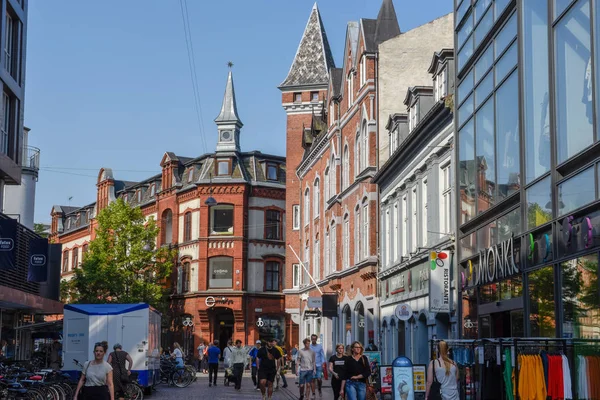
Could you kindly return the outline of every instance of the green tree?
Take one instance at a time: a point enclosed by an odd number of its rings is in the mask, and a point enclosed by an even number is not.
[[[145,302],[164,311],[168,300],[165,281],[173,268],[176,252],[168,247],[157,248],[155,244],[159,229],[153,218],[147,221],[139,207],[132,207],[120,198],[110,204],[98,214],[96,236],[90,243],[88,252],[83,260],[81,267],[75,270],[75,275],[72,281],[64,284],[64,294],[76,302],[89,303],[130,303]]]
[[[46,225],[45,225],[41,223],[34,223],[34,232],[43,238],[47,238],[48,236],[47,229]]]

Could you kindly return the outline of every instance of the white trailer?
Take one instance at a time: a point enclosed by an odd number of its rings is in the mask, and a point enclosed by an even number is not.
[[[111,353],[114,343],[120,343],[123,350],[127,352],[133,360],[132,372],[138,372],[138,383],[144,387],[151,386],[154,379],[158,377],[160,362],[159,350],[160,342],[161,314],[147,304],[70,304],[64,306],[63,335],[63,365],[62,370],[74,377],[79,376],[81,369],[72,361],[75,359],[82,363],[93,358],[94,343],[107,341],[109,346],[108,353]]]

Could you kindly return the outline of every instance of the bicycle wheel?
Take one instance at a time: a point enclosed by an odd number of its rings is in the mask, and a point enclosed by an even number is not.
[[[59,400],[71,400],[67,398],[67,395],[65,391],[61,386],[57,384],[54,384],[50,386],[59,393]]]
[[[180,370],[175,370],[171,376],[171,379],[174,385],[180,388],[183,388],[189,386],[193,380],[193,377],[190,372],[184,369],[178,369]]]
[[[29,388],[26,394],[27,395],[27,399],[32,400],[45,400],[45,398],[44,393],[40,390],[33,388]]]
[[[130,383],[126,385],[125,390],[125,399],[130,400],[143,400],[144,395],[143,394],[142,388],[138,385],[134,383]]]

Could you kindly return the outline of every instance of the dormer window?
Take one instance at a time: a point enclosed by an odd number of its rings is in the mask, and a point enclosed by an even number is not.
[[[445,67],[435,76],[434,80],[435,100],[436,102],[444,98],[447,94],[447,72]]]
[[[267,180],[276,181],[278,181],[278,165],[273,163],[268,163],[266,169],[266,176]]]
[[[319,100],[319,92],[311,92],[311,102],[318,102]]]
[[[415,101],[411,107],[409,109],[409,130],[411,131],[415,128],[418,123],[418,117],[419,105],[418,101]]]
[[[300,92],[296,92],[295,94],[294,92],[294,102],[297,103],[301,103],[302,101],[302,96]]]
[[[193,180],[194,171],[193,168],[189,170],[187,180],[188,183],[191,183]]]
[[[124,194],[123,194],[122,198],[124,202],[128,202],[128,194],[126,193]]]
[[[156,185],[154,184],[152,184],[150,188],[150,197],[154,197],[156,192]]]
[[[68,229],[66,230],[70,229],[71,225],[71,220],[69,219],[67,219],[66,229]]]
[[[86,211],[85,214],[85,222],[88,223],[90,218],[90,211]]]
[[[231,161],[229,160],[218,160],[217,163],[217,175],[221,176],[230,175],[230,171]]]
[[[142,198],[142,194],[140,189],[139,188],[136,192],[137,202],[140,203]]]

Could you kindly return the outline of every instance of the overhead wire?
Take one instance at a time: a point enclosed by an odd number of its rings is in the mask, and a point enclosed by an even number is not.
[[[179,0],[182,16],[188,61],[192,83],[192,87],[194,98],[194,106],[196,113],[197,121],[199,126],[201,138],[205,154],[207,151],[207,145],[204,133],[204,123],[202,114],[202,110],[200,98],[200,93],[198,84],[198,80],[196,72],[195,55],[193,47],[193,43],[189,20],[189,14],[187,4],[187,0]]]

